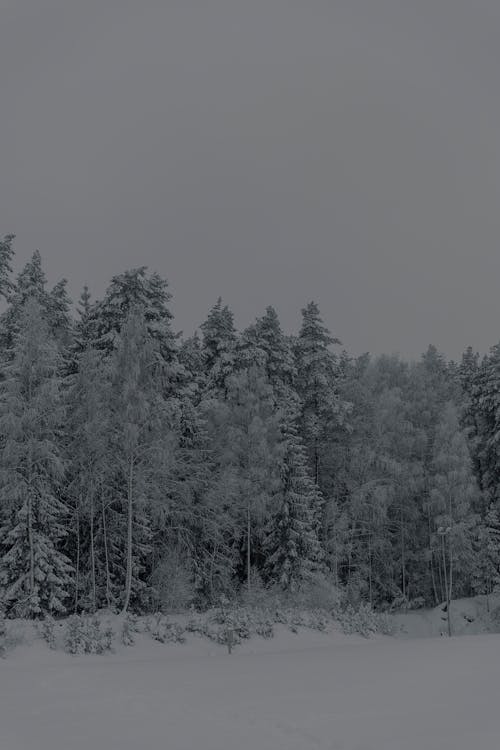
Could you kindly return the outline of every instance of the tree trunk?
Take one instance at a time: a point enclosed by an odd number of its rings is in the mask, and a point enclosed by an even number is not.
[[[248,502],[247,507],[247,582],[248,594],[251,595],[251,526],[250,509],[250,505]]]
[[[78,607],[79,591],[79,585],[80,563],[80,515],[81,499],[79,505],[76,510],[76,532],[77,542],[76,555],[75,578],[75,589],[74,612],[76,615]]]
[[[28,537],[30,561],[29,581],[30,591],[30,607],[31,609],[32,597],[34,596],[35,588],[35,575],[34,571],[35,567],[34,552],[33,523],[33,514],[31,494],[29,491],[27,501],[27,515]]]
[[[33,473],[32,444],[30,440],[29,454],[28,479],[29,485],[27,499],[27,522],[28,538],[30,561],[29,583],[30,589],[30,615],[31,613],[32,599],[35,592],[35,571],[34,546],[33,523],[33,510],[31,488]],[[31,393],[31,379],[30,381],[30,395]]]
[[[453,564],[452,553],[452,549],[451,530],[450,528],[449,537],[449,585],[447,595],[448,634],[450,638],[452,636],[451,621],[451,608],[452,586]]]
[[[130,602],[132,579],[132,552],[133,530],[133,478],[134,463],[133,458],[129,458],[129,466],[127,488],[127,511],[128,515],[127,526],[127,549],[126,572],[125,595],[122,613],[126,613]]]
[[[445,534],[441,535],[442,543],[442,561],[443,571],[444,583],[445,599],[447,602],[448,590],[448,585],[447,566],[446,562],[445,543],[444,535]]]
[[[430,560],[430,567],[431,577],[436,607],[440,601],[438,596],[435,578],[434,563],[433,565],[434,557],[432,543],[431,519],[430,508],[430,504],[428,503],[426,504],[428,527],[429,542]]]
[[[314,468],[315,482],[317,487],[319,488],[320,460],[318,442],[317,438],[315,438],[314,453]]]
[[[368,538],[368,545],[369,567],[369,601],[371,607],[373,603],[372,588],[372,558],[371,541],[371,537],[369,533]]]
[[[95,612],[97,607],[96,600],[96,576],[95,553],[94,524],[94,494],[91,489],[90,506],[90,546],[91,568],[92,603],[92,611]]]
[[[403,598],[406,599],[406,576],[405,563],[406,565],[405,556],[405,536],[404,531],[403,508],[401,503],[400,510],[400,518],[401,540],[401,550],[402,584],[402,590]]]
[[[111,609],[111,587],[110,583],[109,562],[107,534],[106,517],[105,510],[104,497],[101,498],[102,506],[103,532],[103,536],[105,559],[106,585],[106,600],[108,609]]]
[[[429,562],[430,568],[431,579],[433,590],[435,605],[437,606],[439,603],[439,599],[437,591],[435,576],[433,560],[434,556],[431,548],[430,553],[430,558]]]

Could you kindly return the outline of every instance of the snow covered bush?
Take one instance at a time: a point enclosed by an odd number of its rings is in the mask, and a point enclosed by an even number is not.
[[[14,648],[22,644],[25,640],[24,630],[20,624],[10,622],[8,625],[4,618],[0,618],[0,657],[4,657]]]
[[[55,650],[57,647],[55,631],[56,623],[53,617],[46,615],[44,619],[39,626],[39,631],[41,636],[45,641],[51,649]]]
[[[394,634],[394,627],[389,616],[375,612],[368,603],[362,603],[358,608],[354,608],[350,603],[338,617],[339,622],[345,634],[358,634],[368,638],[377,633],[388,635]]]
[[[127,646],[131,646],[135,644],[135,635],[138,631],[138,622],[136,616],[128,612],[125,617],[122,624],[121,633],[121,641],[123,645]]]
[[[256,623],[255,630],[256,634],[265,639],[270,639],[274,637],[274,627],[272,622],[268,619],[263,619]]]
[[[158,641],[161,643],[185,643],[186,639],[185,634],[185,629],[178,623],[169,621],[168,619],[161,614],[159,614],[153,619],[149,621],[148,626],[149,631],[153,639]]]
[[[97,615],[91,618],[74,615],[67,621],[66,631],[64,639],[65,646],[65,650],[72,655],[85,654],[101,654],[111,650],[114,636],[113,630],[109,627],[103,628]]]
[[[83,630],[81,617],[74,615],[68,619],[68,620],[64,637],[65,650],[69,653],[73,655],[81,654],[85,653],[85,639]]]

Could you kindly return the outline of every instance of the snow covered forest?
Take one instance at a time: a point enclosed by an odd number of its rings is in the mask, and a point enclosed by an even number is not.
[[[115,275],[101,300],[94,301],[86,287],[75,307],[62,280],[49,290],[38,251],[16,277],[13,273],[14,236],[0,240],[0,293],[4,304],[0,324],[0,602],[7,617],[36,617],[110,608],[138,613],[207,606],[245,590],[271,588],[293,593],[319,582],[342,589],[352,603],[368,602],[375,608],[432,606],[447,599],[492,592],[500,579],[500,519],[498,514],[500,345],[482,359],[469,347],[459,362],[450,362],[431,345],[416,363],[394,356],[350,356],[323,321],[316,302],[305,304],[299,332],[286,335],[272,306],[265,309],[245,331],[236,331],[231,310],[218,299],[195,335],[187,339],[176,334],[167,281],[143,267]]]

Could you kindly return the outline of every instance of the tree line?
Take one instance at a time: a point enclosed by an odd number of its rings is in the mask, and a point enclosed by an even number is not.
[[[395,356],[350,356],[324,324],[316,302],[305,305],[298,334],[285,335],[273,306],[241,333],[235,329],[232,311],[219,298],[196,334],[186,339],[174,332],[167,281],[143,266],[114,276],[101,300],[93,301],[86,287],[74,311],[64,279],[49,290],[38,251],[15,278],[12,271],[14,236],[0,240],[0,293],[6,304],[0,319],[0,604],[8,616],[34,617],[108,609],[146,612],[166,607],[206,606],[246,588],[265,587],[295,593],[319,580],[343,590],[349,600],[382,608],[433,605],[452,597],[492,592],[499,582],[500,560],[499,478],[500,472],[500,344],[482,359],[469,347],[459,363],[449,361],[432,346],[414,363]]]

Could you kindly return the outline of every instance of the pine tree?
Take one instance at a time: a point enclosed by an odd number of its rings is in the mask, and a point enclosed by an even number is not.
[[[59,498],[59,489],[64,478],[64,468],[59,439],[64,416],[58,376],[60,361],[56,345],[49,335],[40,304],[36,299],[28,299],[20,312],[19,331],[15,336],[10,360],[5,369],[5,379],[0,385],[0,430],[3,435],[0,453],[0,492],[3,520],[0,536],[0,587],[9,611],[18,615],[37,616],[44,612],[64,612],[71,582],[72,568],[69,561],[60,551],[59,546],[66,533],[67,510]]]
[[[34,298],[40,305],[42,310],[46,312],[48,308],[48,295],[46,289],[46,278],[42,268],[42,263],[40,253],[36,251],[18,275],[14,286],[9,296],[9,307],[0,317],[0,348],[4,350],[12,349],[15,336],[19,332],[21,318],[24,306],[29,298]]]
[[[295,591],[310,580],[314,573],[321,569],[322,552],[318,538],[318,527],[317,520],[322,501],[319,491],[308,473],[306,453],[300,439],[292,416],[288,415],[283,419],[281,427],[281,455],[279,461],[279,488],[274,498],[274,510],[266,530],[263,547],[266,557],[265,574],[268,581],[281,587],[286,590]]]
[[[289,338],[283,333],[277,313],[273,307],[268,306],[264,316],[258,318],[255,324],[244,331],[242,337],[240,358],[243,356],[248,366],[256,365],[262,367],[275,394],[275,401],[277,407],[286,403],[290,409],[293,401],[298,411],[298,396],[295,390],[295,384],[297,373],[291,344]]]
[[[73,321],[71,315],[71,307],[72,303],[67,291],[67,279],[62,279],[51,289],[48,295],[47,303],[48,307],[47,312],[47,318],[50,329],[62,348],[67,349],[71,341],[73,333]]]
[[[329,347],[340,342],[332,336],[322,321],[317,303],[311,302],[302,311],[303,321],[296,345],[296,352],[298,376],[297,380],[298,390],[302,403],[301,429],[310,457],[314,480],[321,490],[326,488],[327,480],[322,463],[326,458],[325,444],[329,435],[343,420],[347,408],[339,398],[337,385],[338,377],[338,359]]]
[[[474,376],[470,389],[470,417],[474,422],[475,430],[475,437],[473,443],[473,452],[474,464],[479,483],[484,495],[485,508],[493,503],[500,506],[500,408],[500,344],[496,344],[484,358]]]
[[[66,280],[61,280],[51,291],[47,291],[47,281],[42,265],[42,259],[39,251],[35,251],[30,259],[18,275],[15,284],[11,286],[8,300],[9,306],[5,312],[0,316],[0,347],[6,349],[12,348],[15,335],[19,331],[21,319],[26,302],[30,299],[35,299],[39,304],[47,325],[50,336],[58,341],[62,347],[68,344],[71,333],[70,301],[66,291]]]
[[[112,352],[116,347],[118,338],[129,315],[133,310],[139,311],[144,319],[148,335],[155,343],[155,350],[165,363],[175,363],[177,358],[177,346],[176,337],[170,328],[173,316],[169,308],[171,296],[168,290],[168,282],[156,273],[149,274],[144,266],[139,268],[128,270],[123,273],[113,277],[107,289],[103,300],[96,303],[88,310],[97,348]]]
[[[12,234],[6,235],[0,240],[0,298],[8,299],[13,289],[13,285],[10,278],[12,271],[12,262],[14,255],[14,250],[12,246],[15,235]]]
[[[222,299],[218,298],[216,305],[210,311],[206,321],[200,327],[202,332],[203,352],[205,371],[207,383],[206,387],[209,394],[226,394],[226,379],[235,373],[236,366],[236,358],[237,336],[234,324],[233,314],[227,306],[222,306]]]
[[[500,518],[496,506],[491,504],[483,521],[478,524],[473,542],[474,558],[474,577],[472,586],[475,592],[489,596],[500,588]]]
[[[198,404],[206,390],[206,380],[204,368],[204,356],[201,341],[196,332],[193,336],[183,341],[179,350],[179,361],[181,365],[186,373],[186,382],[184,391],[184,395],[190,398],[194,403]]]

